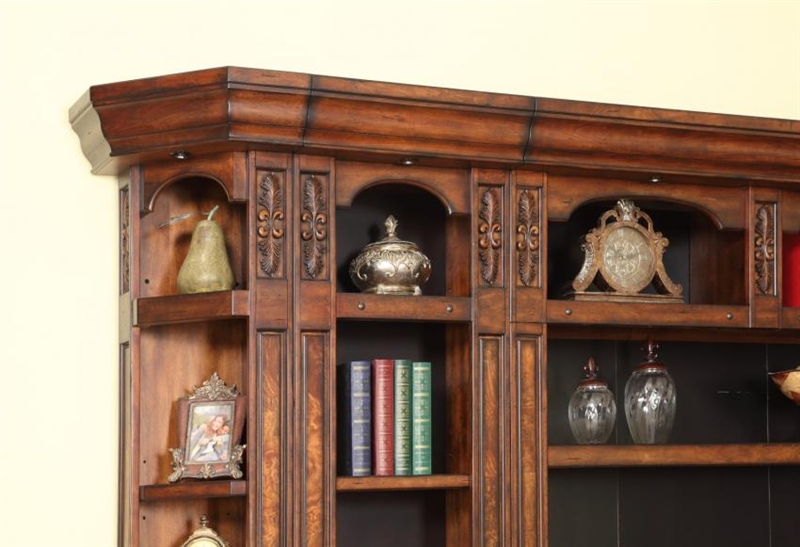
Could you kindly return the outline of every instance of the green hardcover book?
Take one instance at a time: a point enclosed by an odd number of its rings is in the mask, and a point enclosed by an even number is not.
[[[395,475],[412,475],[412,426],[411,391],[412,361],[407,359],[396,359],[394,363],[395,369],[395,396],[394,400],[395,406]]]
[[[432,433],[431,378],[431,362],[412,362],[412,371],[412,471],[412,475],[432,475]]]

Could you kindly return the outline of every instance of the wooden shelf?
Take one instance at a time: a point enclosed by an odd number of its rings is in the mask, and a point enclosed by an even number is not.
[[[800,465],[800,443],[785,443],[781,444],[746,444],[684,445],[634,445],[570,446],[549,446],[548,451],[548,464],[550,468],[593,467],[673,466],[715,466]]]
[[[338,293],[337,298],[337,319],[362,319],[428,321],[440,321],[466,322],[470,320],[471,314],[470,298],[466,297],[414,296],[404,296]]]
[[[450,489],[467,488],[471,485],[469,475],[430,475],[428,476],[393,476],[345,477],[337,477],[336,482],[337,491],[378,491],[411,490]]]
[[[800,308],[796,307],[785,307],[782,311],[782,322],[781,324],[782,328],[795,329],[800,329]]]
[[[245,496],[247,489],[247,482],[243,480],[209,480],[211,481],[186,482],[171,484],[143,485],[139,490],[139,499],[143,502],[153,502],[180,499],[201,498],[234,497]]]
[[[708,327],[745,328],[749,326],[749,311],[747,306],[723,305],[701,305],[674,303],[648,303],[592,302],[569,300],[547,300],[547,323],[577,324],[628,325],[653,325],[673,327]]]
[[[180,323],[187,323],[208,320],[248,317],[250,313],[250,299],[248,291],[239,290],[206,293],[139,298],[133,302],[133,325],[143,327]]]

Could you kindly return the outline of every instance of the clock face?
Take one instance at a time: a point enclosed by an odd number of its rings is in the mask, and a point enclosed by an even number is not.
[[[608,285],[617,292],[628,293],[637,293],[649,285],[653,277],[655,268],[655,256],[649,238],[643,233],[634,227],[625,225],[610,227],[605,237],[601,250],[600,273]]]

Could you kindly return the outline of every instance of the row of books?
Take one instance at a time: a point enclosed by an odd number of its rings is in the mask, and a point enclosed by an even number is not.
[[[432,474],[431,385],[431,363],[406,359],[375,359],[342,363],[337,366],[337,471],[340,476],[359,476],[428,475]]]

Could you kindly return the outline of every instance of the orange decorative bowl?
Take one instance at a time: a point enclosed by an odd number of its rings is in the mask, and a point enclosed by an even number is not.
[[[800,405],[800,365],[797,368],[783,371],[769,373],[769,375],[785,396],[799,405]]]

